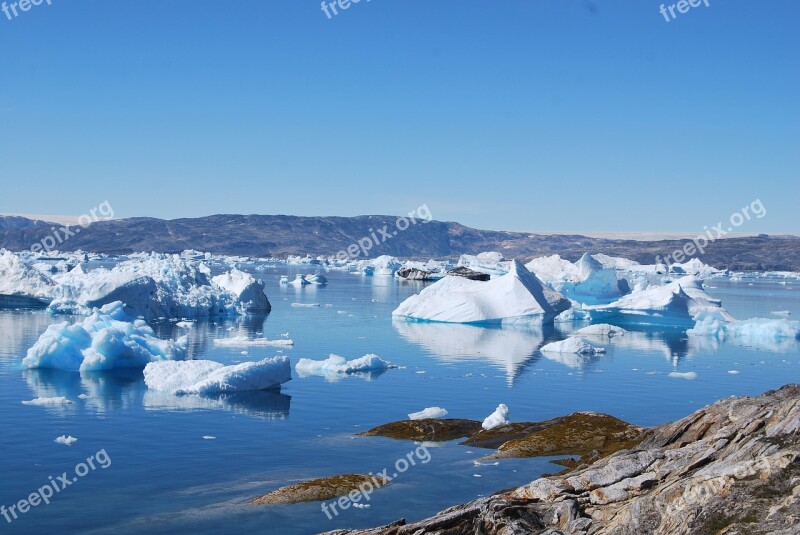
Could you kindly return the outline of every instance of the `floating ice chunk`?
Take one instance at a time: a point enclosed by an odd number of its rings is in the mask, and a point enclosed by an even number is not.
[[[72,371],[105,370],[116,368],[143,368],[147,363],[160,360],[185,358],[189,337],[183,336],[176,341],[158,339],[152,329],[143,320],[132,320],[124,313],[122,302],[115,302],[96,310],[81,322],[71,325],[67,322],[50,325],[28,352],[22,363],[28,368],[51,368]]]
[[[60,435],[62,436],[57,437],[54,442],[65,445],[70,446],[78,440],[77,438],[70,436],[64,435]]]
[[[393,312],[393,316],[417,320],[456,323],[523,323],[552,321],[555,316],[569,308],[570,302],[560,294],[546,287],[516,259],[511,263],[509,273],[486,282],[470,280],[462,277],[449,276],[429,286],[416,295],[409,297]]]
[[[268,301],[263,293],[263,285],[247,274],[238,271],[217,277],[221,284],[230,287],[232,292],[210,280],[210,268],[203,263],[188,260],[176,255],[153,254],[124,261],[111,269],[99,268],[86,273],[75,269],[61,277],[49,309],[55,312],[86,314],[94,308],[116,301],[123,301],[129,314],[146,318],[201,317],[213,317],[240,314],[258,310],[269,310]]]
[[[680,378],[690,380],[695,380],[699,375],[695,372],[672,372],[668,374],[668,377],[675,378]]]
[[[177,328],[178,327],[183,328],[190,329],[194,328],[194,324],[193,322],[185,321],[180,321],[175,324]]]
[[[564,353],[568,354],[589,355],[593,355],[606,352],[604,348],[593,346],[589,341],[582,337],[578,336],[574,336],[561,341],[554,342],[547,344],[541,348],[542,352]]]
[[[291,379],[291,370],[288,357],[280,356],[254,362],[249,362],[227,366],[220,363],[206,360],[152,362],[144,368],[144,380],[149,389],[176,395],[221,393],[255,391],[278,387]]]
[[[245,310],[249,312],[269,312],[271,309],[271,305],[264,291],[264,282],[257,280],[251,275],[234,268],[229,272],[212,278],[212,283],[218,287],[228,291],[235,296],[236,299]]]
[[[594,336],[611,338],[617,336],[624,336],[627,331],[623,328],[608,324],[595,324],[580,329],[575,332],[576,335],[583,336]]]
[[[744,320],[731,320],[712,311],[705,311],[695,317],[695,326],[687,330],[687,334],[695,336],[713,336],[720,340],[729,339],[735,339],[738,343],[763,348],[769,348],[777,343],[789,340],[796,340],[800,338],[800,322],[783,319],[755,318]]]
[[[702,282],[694,276],[686,276],[662,286],[651,286],[644,290],[632,293],[610,304],[588,306],[593,318],[607,316],[634,323],[650,324],[689,325],[697,314],[706,311],[716,312],[722,317],[732,321],[732,316],[721,307],[721,301],[710,297],[702,287]]]
[[[201,438],[204,440],[215,440],[216,438],[215,436],[205,435]]]
[[[740,372],[737,370],[729,370],[728,373],[734,375],[738,375]]]
[[[482,424],[482,428],[485,430],[490,430],[503,425],[507,425],[509,422],[507,419],[509,412],[508,407],[504,404],[500,404],[492,414],[485,418]]]
[[[290,305],[295,308],[313,308],[320,307],[320,303],[301,303],[295,302]]]
[[[447,410],[440,407],[428,407],[421,411],[408,414],[409,420],[419,420],[431,418],[435,419],[442,418],[448,414]]]
[[[292,339],[282,339],[270,340],[266,338],[256,338],[252,339],[244,336],[230,338],[216,339],[213,342],[215,346],[226,347],[287,347],[295,345]]]
[[[39,397],[32,400],[22,401],[22,405],[43,406],[60,406],[69,405],[73,403],[73,402],[65,397],[61,396],[59,397]]]
[[[296,365],[295,368],[300,377],[316,376],[333,377],[365,372],[381,372],[398,367],[382,359],[376,355],[372,354],[368,354],[362,357],[348,361],[342,356],[331,354],[328,359],[319,361],[305,358],[301,358]]]
[[[787,310],[782,310],[778,311],[772,311],[771,314],[779,316],[790,316],[791,314],[791,312]]]
[[[26,264],[19,256],[0,248],[0,308],[9,307],[46,307],[51,301],[56,283],[51,278],[40,271]]]

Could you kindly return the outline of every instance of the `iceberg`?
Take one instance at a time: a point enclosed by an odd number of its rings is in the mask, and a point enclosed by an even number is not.
[[[448,414],[448,410],[438,407],[428,407],[421,411],[408,414],[409,420],[435,419],[442,418]]]
[[[247,362],[228,366],[218,362],[204,360],[172,361],[151,362],[144,369],[144,379],[148,389],[175,395],[232,393],[264,390],[278,387],[282,384],[291,380],[291,369],[288,357],[277,356],[256,362]]]
[[[485,418],[481,425],[484,430],[490,430],[505,425],[509,424],[508,418],[509,410],[505,404],[500,404],[492,414]]]
[[[578,336],[574,336],[564,340],[550,343],[542,347],[540,351],[545,352],[585,355],[592,355],[604,353],[605,349],[592,345],[589,341],[582,337]]]
[[[528,263],[526,267],[536,274],[539,278],[564,295],[581,303],[603,301],[619,297],[630,292],[630,288],[626,279],[618,279],[616,269],[608,268],[590,254],[586,253],[574,264],[556,255],[535,259]]]
[[[382,255],[372,260],[369,265],[373,268],[372,274],[376,276],[393,276],[397,270],[401,268],[402,265],[397,258],[387,255]]]
[[[485,273],[491,275],[505,275],[508,271],[509,262],[507,262],[502,254],[498,252],[483,252],[476,255],[461,255],[456,267],[465,267],[475,271]]]
[[[580,329],[575,332],[575,335],[580,336],[591,336],[611,338],[617,336],[623,336],[628,332],[624,329],[610,324],[594,324]]]
[[[247,312],[270,312],[271,305],[264,291],[264,283],[256,279],[251,275],[234,268],[229,272],[212,278],[212,283],[218,287],[230,292]]]
[[[453,323],[481,323],[492,324],[513,323],[552,322],[553,318],[570,307],[570,303],[564,296],[544,286],[539,279],[525,268],[517,259],[511,263],[508,274],[484,282],[471,280],[462,277],[448,276],[422,290],[419,294],[409,297],[393,312],[393,316],[407,318],[411,320]]]
[[[238,337],[215,339],[213,342],[215,346],[226,347],[287,347],[295,345],[292,339],[280,339],[272,340],[265,338],[249,338],[245,336],[240,336]]]
[[[215,277],[222,287],[210,278],[210,269],[205,264],[187,260],[177,255],[154,254],[122,262],[111,269],[100,268],[87,272],[77,268],[59,278],[49,310],[56,313],[87,314],[94,308],[116,301],[122,301],[128,314],[148,319],[171,318],[217,317],[269,310],[269,302],[263,292],[263,285],[249,275],[236,270],[226,275]]]
[[[373,354],[367,354],[362,357],[348,361],[343,357],[337,355],[331,354],[328,359],[319,361],[305,358],[301,358],[295,366],[295,370],[301,378],[312,376],[322,376],[331,379],[336,379],[346,375],[357,373],[378,372],[384,372],[390,369],[397,368],[397,366],[390,363]]]
[[[183,336],[177,340],[162,340],[156,337],[153,329],[141,320],[133,320],[124,313],[122,302],[115,302],[96,310],[81,322],[73,324],[66,322],[50,325],[28,352],[22,363],[28,368],[48,368],[72,371],[96,371],[120,368],[141,368],[153,361],[185,358],[188,345],[188,336]]]
[[[0,252],[0,308],[45,308],[52,299],[55,283],[51,278],[39,270],[26,264],[20,257],[2,248]]]
[[[630,323],[687,326],[694,324],[693,318],[704,311],[714,311],[729,321],[733,319],[731,315],[721,307],[721,301],[713,298],[706,293],[700,280],[693,276],[686,276],[662,286],[653,286],[630,294],[609,304],[588,306],[593,319],[606,318]]]
[[[708,336],[719,340],[732,339],[740,344],[766,349],[771,349],[787,341],[794,341],[800,339],[800,322],[786,319],[758,318],[753,318],[745,320],[735,320],[714,311],[703,311],[695,317],[695,326],[687,330],[687,334],[694,336]]]

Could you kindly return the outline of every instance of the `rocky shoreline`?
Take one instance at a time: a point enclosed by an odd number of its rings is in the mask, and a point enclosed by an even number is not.
[[[683,419],[646,430],[643,440],[636,445],[560,475],[542,478],[522,487],[453,507],[425,520],[409,523],[402,519],[389,525],[365,530],[335,530],[326,535],[463,535],[468,534],[493,535],[541,534],[547,535],[738,534],[800,534],[800,385],[792,384],[756,397],[729,398],[702,409]]]

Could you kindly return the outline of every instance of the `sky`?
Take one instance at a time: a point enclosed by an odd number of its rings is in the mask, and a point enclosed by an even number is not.
[[[0,213],[80,215],[107,201],[117,217],[148,216],[172,219],[221,213],[319,215],[404,214],[425,203],[435,219],[497,230],[616,232],[700,232],[759,200],[767,215],[746,220],[737,231],[798,234],[797,202],[800,186],[800,4],[795,0],[708,0],[667,22],[659,0],[458,0],[362,0],[328,18],[317,0],[179,0],[159,1],[45,0],[16,16],[0,13]]]

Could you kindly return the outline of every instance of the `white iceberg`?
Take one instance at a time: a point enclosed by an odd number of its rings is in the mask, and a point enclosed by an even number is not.
[[[280,339],[272,340],[265,338],[249,338],[244,336],[216,339],[213,342],[215,346],[226,347],[286,347],[293,346],[294,342],[289,339]]]
[[[709,336],[719,340],[732,339],[740,344],[769,349],[781,342],[792,341],[800,339],[800,322],[786,319],[758,318],[753,318],[745,320],[736,320],[723,315],[715,311],[704,311],[695,316],[695,326],[687,330],[687,334],[694,336]]]
[[[624,329],[610,324],[594,324],[580,329],[575,332],[575,335],[580,336],[591,336],[612,338],[613,337],[623,336],[628,332]]]
[[[408,414],[409,420],[435,419],[442,418],[448,414],[447,410],[440,407],[428,407],[421,411]]]
[[[486,281],[474,281],[463,277],[449,276],[429,286],[416,295],[409,297],[393,312],[393,316],[425,321],[456,323],[515,323],[550,322],[554,317],[570,307],[569,301],[562,295],[546,287],[518,261],[511,262],[508,274]]]
[[[189,339],[185,335],[177,340],[162,340],[156,337],[153,329],[141,320],[132,320],[125,314],[121,301],[103,306],[78,323],[72,324],[66,322],[50,325],[28,352],[22,363],[28,368],[48,368],[72,371],[106,370],[118,368],[141,368],[153,361],[185,358]]]
[[[713,298],[706,293],[700,280],[693,276],[686,276],[662,286],[651,286],[646,289],[632,293],[610,304],[588,306],[593,318],[608,318],[632,323],[676,325],[678,326],[691,325],[695,316],[705,311],[713,311],[730,320],[734,319],[721,306],[721,301]]]
[[[205,360],[173,361],[152,362],[144,368],[144,379],[148,389],[177,395],[226,393],[264,390],[278,387],[282,384],[291,380],[291,369],[288,357],[278,356],[255,362],[249,362],[226,366],[222,363]]]
[[[498,275],[505,275],[509,270],[509,263],[500,252],[483,252],[476,255],[461,255],[457,264],[458,267],[466,267],[474,271],[488,274],[493,276]]]
[[[87,314],[94,308],[116,301],[122,301],[128,314],[148,319],[161,318],[173,318],[216,317],[269,310],[269,304],[266,295],[260,297],[259,292],[263,293],[263,284],[256,281],[252,276],[238,271],[217,277],[218,285],[210,277],[210,268],[204,264],[184,259],[177,255],[162,255],[153,253],[122,262],[111,269],[100,268],[87,272],[77,268],[58,278],[53,300],[49,307],[52,312]]]
[[[372,260],[369,264],[373,269],[372,274],[376,276],[393,276],[398,269],[402,266],[401,262],[396,258],[388,255],[383,255]]]
[[[294,368],[300,377],[319,376],[331,378],[357,373],[376,372],[381,372],[398,367],[382,359],[376,355],[372,354],[367,354],[362,357],[348,361],[342,356],[331,354],[328,359],[318,361],[305,358],[301,358]]]
[[[540,351],[545,352],[585,355],[593,355],[606,352],[604,348],[594,346],[589,341],[582,337],[578,336],[574,336],[564,340],[550,343],[543,346]]]
[[[536,274],[540,279],[548,284],[555,290],[570,298],[580,302],[607,300],[621,296],[630,291],[628,283],[625,279],[618,279],[616,269],[607,268],[593,256],[586,253],[575,264],[563,259],[559,255],[537,258],[528,263],[526,267]]]
[[[24,405],[37,406],[60,406],[69,405],[73,403],[72,401],[63,396],[58,396],[54,397],[40,397],[30,400],[20,402]]]
[[[505,404],[500,404],[492,414],[485,418],[481,425],[484,430],[490,430],[505,425],[509,424],[508,418],[509,410]]]
[[[51,278],[40,271],[28,265],[18,256],[2,248],[0,252],[0,308],[35,307],[46,307],[52,299],[55,283]]]
[[[216,276],[211,279],[213,284],[231,293],[241,305],[249,312],[269,312],[271,309],[271,305],[264,291],[264,283],[247,273],[234,268],[230,272]]]

